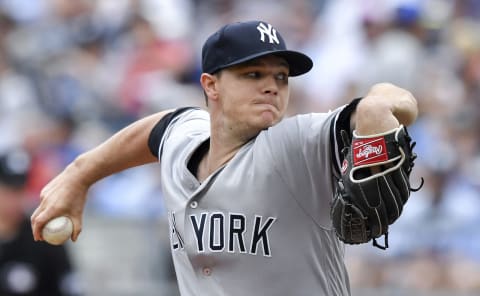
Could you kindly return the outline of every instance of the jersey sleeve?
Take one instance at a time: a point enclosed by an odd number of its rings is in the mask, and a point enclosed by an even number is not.
[[[153,155],[159,159],[161,158],[162,150],[162,145],[164,142],[165,135],[169,135],[172,129],[179,120],[183,118],[182,122],[188,121],[188,119],[194,119],[195,115],[192,116],[192,112],[195,111],[205,113],[205,112],[198,108],[192,107],[183,107],[176,110],[165,115],[153,128],[149,135],[148,144],[150,151]],[[184,116],[188,114],[191,115]]]
[[[328,113],[314,113],[295,116],[284,120],[262,134],[261,142],[267,145],[273,165],[283,182],[289,190],[292,197],[296,199],[298,203],[308,215],[323,227],[330,228],[330,203],[333,197],[334,173],[338,166],[335,152],[338,148],[337,137],[332,133],[337,129],[336,125],[346,105]]]

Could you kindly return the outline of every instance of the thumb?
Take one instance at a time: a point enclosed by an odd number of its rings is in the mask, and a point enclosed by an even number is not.
[[[71,239],[73,242],[77,241],[78,238],[82,230],[82,219],[80,218],[74,218],[70,217],[72,221],[73,225],[73,230],[72,234]]]

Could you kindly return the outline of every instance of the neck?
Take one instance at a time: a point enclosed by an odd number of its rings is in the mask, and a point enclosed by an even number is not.
[[[205,155],[201,160],[198,171],[198,179],[202,181],[233,158],[243,145],[245,145],[252,137],[239,136],[230,129],[226,128],[222,125],[220,126],[216,123],[212,121],[209,151]]]
[[[207,154],[207,160],[208,166],[210,173],[216,170],[223,165],[233,158],[238,151],[246,142],[242,142],[228,141],[228,139],[222,138],[218,138],[212,137],[210,141],[210,148]]]

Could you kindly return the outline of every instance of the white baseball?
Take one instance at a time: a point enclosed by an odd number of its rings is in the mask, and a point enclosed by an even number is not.
[[[50,244],[55,245],[60,245],[67,241],[71,237],[73,230],[73,224],[70,218],[64,216],[60,216],[49,221],[44,227],[42,231],[42,235],[44,240]]]

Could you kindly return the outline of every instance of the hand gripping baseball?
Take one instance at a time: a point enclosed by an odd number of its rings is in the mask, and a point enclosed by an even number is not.
[[[42,233],[46,224],[53,219],[63,216],[69,217],[73,225],[73,231],[71,237],[72,241],[76,241],[81,231],[82,225],[82,217],[88,189],[88,186],[82,184],[69,167],[65,170],[47,184],[42,190],[40,196],[41,201],[37,208],[34,212],[31,217],[32,230],[35,241],[41,241],[46,239]]]
[[[384,249],[388,247],[388,227],[401,215],[404,205],[407,201],[412,191],[419,190],[423,184],[423,179],[419,188],[415,189],[411,188],[409,178],[417,155],[413,153],[414,144],[405,127],[401,126],[381,134],[366,136],[358,136],[354,130],[351,143],[345,131],[341,131],[345,144],[343,151],[343,161],[341,171],[341,177],[337,183],[336,193],[332,204],[331,213],[333,225],[339,238],[346,243],[353,244],[365,243],[373,239],[373,245]],[[379,245],[375,239],[385,234],[385,246]]]

